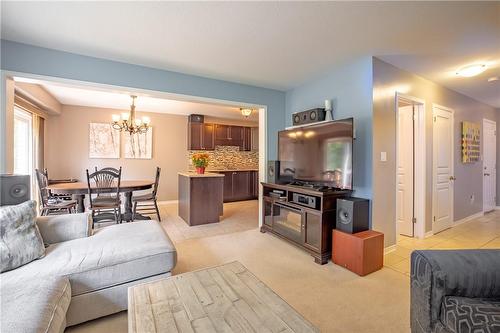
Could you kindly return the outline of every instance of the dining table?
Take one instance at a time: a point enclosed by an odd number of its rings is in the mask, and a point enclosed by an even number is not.
[[[72,182],[68,183],[59,183],[51,184],[46,187],[52,194],[70,194],[77,200],[77,211],[81,213],[85,211],[85,196],[89,194],[88,185],[86,182]],[[120,180],[120,192],[125,194],[125,199],[124,212],[122,215],[122,219],[126,221],[132,221],[132,196],[134,191],[138,191],[150,189],[154,186],[154,180]],[[116,187],[111,187],[107,188],[100,188],[100,191],[106,193],[106,192],[110,193],[116,191]],[[138,220],[149,219],[151,218],[137,213],[134,218]],[[95,187],[91,185],[91,189],[95,189]]]

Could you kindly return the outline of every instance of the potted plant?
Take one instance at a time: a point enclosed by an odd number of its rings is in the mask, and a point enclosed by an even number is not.
[[[195,167],[198,174],[204,174],[205,170],[205,169],[208,165],[210,157],[207,153],[197,153],[192,156],[192,162]]]

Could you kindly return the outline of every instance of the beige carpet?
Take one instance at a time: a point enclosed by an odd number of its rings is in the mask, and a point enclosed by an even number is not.
[[[422,241],[410,239],[399,239],[397,250],[386,257],[386,268],[362,278],[342,268],[331,263],[321,266],[314,263],[311,256],[299,249],[269,234],[262,234],[255,228],[248,230],[231,232],[231,224],[242,217],[238,214],[254,216],[253,225],[257,224],[256,202],[244,202],[240,208],[238,203],[230,204],[227,212],[232,212],[226,221],[225,231],[208,228],[215,236],[204,237],[196,231],[186,233],[181,231],[175,236],[178,253],[178,263],[174,271],[175,274],[238,260],[299,312],[324,332],[409,332],[409,279],[406,259],[413,248],[442,247],[450,246],[460,247],[459,242],[463,241],[464,247],[473,246],[466,234],[472,235],[476,247],[500,247],[500,212],[495,212]],[[96,320],[68,329],[67,332],[101,332],[105,333],[126,332],[127,326],[126,312]],[[162,207],[165,229],[170,230],[169,222],[175,226],[177,222],[172,222],[174,207]]]

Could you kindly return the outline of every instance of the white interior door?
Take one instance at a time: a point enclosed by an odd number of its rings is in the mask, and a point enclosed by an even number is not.
[[[453,112],[444,108],[433,106],[433,118],[434,122],[433,131],[433,232],[437,233],[452,226],[453,218],[453,184],[454,180],[453,171]]]
[[[483,122],[483,194],[483,209],[485,212],[494,210],[496,206],[496,123],[490,120],[484,119]]]
[[[413,221],[414,215],[414,119],[414,112],[413,105],[403,106],[398,108],[397,139],[397,183],[396,210],[397,232],[403,235],[413,237],[414,235]]]

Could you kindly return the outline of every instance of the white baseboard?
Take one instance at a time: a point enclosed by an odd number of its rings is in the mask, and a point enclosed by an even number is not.
[[[424,238],[426,238],[430,237],[434,235],[433,231],[429,231],[425,233]]]
[[[385,247],[384,250],[384,255],[386,255],[390,253],[395,251],[396,249],[396,245],[390,245],[392,246]]]
[[[178,200],[168,200],[166,201],[159,201],[156,203],[161,204],[177,204],[178,202]]]
[[[484,216],[484,212],[479,212],[477,213],[476,213],[461,219],[453,222],[453,226],[456,226],[469,221],[473,219],[478,218]]]

